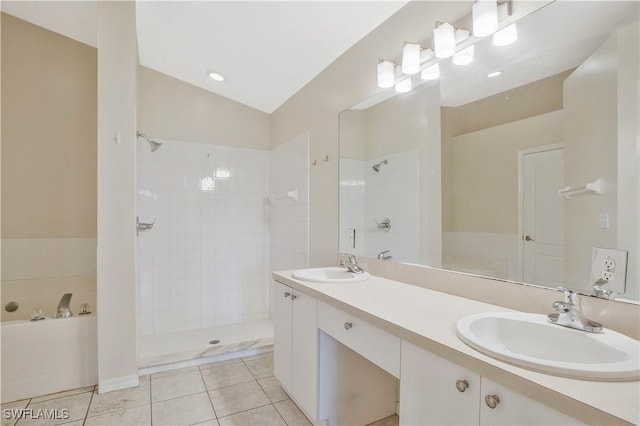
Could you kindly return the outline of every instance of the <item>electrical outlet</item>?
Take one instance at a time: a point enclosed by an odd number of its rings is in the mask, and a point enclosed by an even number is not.
[[[605,289],[621,294],[626,292],[626,273],[628,252],[623,250],[605,249],[603,248],[593,247],[592,254],[591,285],[595,284],[598,280],[602,280],[606,281]]]

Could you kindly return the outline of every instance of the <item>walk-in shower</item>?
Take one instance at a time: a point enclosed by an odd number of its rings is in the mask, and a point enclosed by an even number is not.
[[[151,152],[153,152],[160,148],[162,144],[161,142],[158,142],[152,139],[146,135],[138,131],[137,130],[136,135],[139,139],[140,137],[144,139],[148,142],[150,146]]]
[[[377,173],[378,173],[382,164],[388,164],[388,163],[387,159],[384,160],[372,166],[373,170]]]

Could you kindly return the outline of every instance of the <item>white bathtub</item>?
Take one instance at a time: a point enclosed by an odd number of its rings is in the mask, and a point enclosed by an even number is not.
[[[97,319],[94,315],[55,319],[50,318],[35,322],[21,320],[2,322],[0,334],[1,342],[1,399],[2,403],[96,384],[98,376],[97,363]]]

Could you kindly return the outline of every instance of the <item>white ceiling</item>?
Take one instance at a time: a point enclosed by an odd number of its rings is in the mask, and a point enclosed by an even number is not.
[[[271,113],[316,76],[337,58],[404,5],[408,0],[362,1],[136,1],[136,8],[140,65],[148,67],[263,111]],[[97,46],[97,12],[96,1],[3,1],[0,6],[4,12],[92,46]],[[205,74],[210,69],[217,70],[228,78],[224,83],[216,83]]]
[[[212,1],[207,2],[173,1],[138,1],[137,6],[137,20],[140,64],[263,111],[271,113],[309,82],[338,57],[404,5],[406,1]],[[221,73],[228,79],[223,83],[216,83],[205,74],[210,68]]]

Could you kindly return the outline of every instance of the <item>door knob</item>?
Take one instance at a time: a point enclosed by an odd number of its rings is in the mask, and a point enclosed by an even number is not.
[[[523,237],[524,240],[529,242],[530,241],[535,241],[534,238],[530,237],[532,236],[527,235]]]

